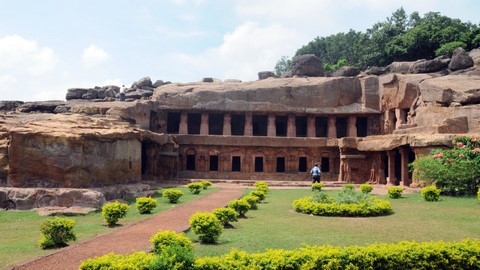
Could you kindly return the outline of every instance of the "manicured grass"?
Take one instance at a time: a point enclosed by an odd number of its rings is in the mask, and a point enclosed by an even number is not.
[[[0,211],[0,269],[6,269],[8,266],[43,255],[54,252],[56,250],[43,250],[37,247],[37,243],[41,238],[40,226],[46,220],[51,217],[41,217],[34,211]],[[100,211],[84,216],[69,217],[77,221],[74,230],[77,236],[77,241],[83,241],[92,237],[110,232],[122,227],[109,228],[105,225]],[[158,205],[152,212],[152,214],[140,215],[135,206],[135,200],[130,201],[130,207],[126,218],[119,220],[118,224],[123,225],[131,224],[150,217],[158,213],[174,207],[178,204],[169,204],[167,199],[156,195],[158,201]],[[194,195],[186,188],[179,188],[184,194],[180,199],[179,204],[184,203],[200,197],[209,193],[217,188],[211,188],[204,190],[198,195]]]
[[[440,202],[426,202],[422,199],[420,194],[404,194],[402,199],[390,199],[386,196],[379,196],[385,199],[391,201],[394,214],[389,216],[360,218],[330,217],[312,216],[295,212],[291,206],[294,199],[312,195],[310,190],[271,190],[265,202],[258,205],[260,210],[251,210],[246,214],[247,218],[233,223],[234,229],[224,229],[217,245],[200,245],[195,235],[190,231],[187,235],[195,241],[194,251],[196,256],[214,256],[226,253],[232,248],[253,252],[261,252],[268,248],[294,249],[306,245],[330,245],[337,246],[360,245],[375,243],[395,243],[403,240],[428,241],[434,240],[457,241],[467,238],[476,239],[480,238],[479,215],[480,205],[478,199],[473,197],[467,198],[446,197],[442,196]],[[333,194],[338,191],[326,191]]]

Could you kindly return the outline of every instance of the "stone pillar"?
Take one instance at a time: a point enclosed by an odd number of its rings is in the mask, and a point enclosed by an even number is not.
[[[315,116],[314,118],[314,115],[309,115],[307,118],[307,137],[316,137]]]
[[[384,114],[384,134],[392,134],[394,129],[395,129],[394,124],[395,114],[393,111],[389,110],[386,110]]]
[[[244,136],[252,136],[253,134],[252,118],[252,114],[250,113],[246,113],[245,118]]]
[[[224,116],[223,135],[231,135],[231,115],[229,113],[225,113]]]
[[[349,116],[348,119],[348,126],[347,130],[348,134],[347,136],[350,137],[357,137],[357,133],[356,120],[357,120],[356,116]]]
[[[396,180],[395,171],[395,156],[396,154],[394,150],[392,150],[387,152],[388,160],[388,170],[387,185],[395,185],[397,178]]]
[[[188,134],[188,114],[186,112],[182,112],[180,118],[179,130],[179,134]]]
[[[337,138],[336,123],[336,117],[329,117],[328,120],[328,132],[327,136],[330,138]]]
[[[296,137],[296,131],[295,120],[295,116],[293,115],[288,115],[287,126],[287,137]]]
[[[200,136],[201,135],[208,135],[209,133],[209,114],[205,112],[201,114]]]
[[[268,117],[267,135],[267,136],[271,137],[275,137],[276,135],[275,115],[271,114],[269,114]]]
[[[409,186],[411,183],[409,176],[408,163],[409,149],[406,147],[400,147],[399,150],[401,157],[401,178],[400,185],[405,186]]]

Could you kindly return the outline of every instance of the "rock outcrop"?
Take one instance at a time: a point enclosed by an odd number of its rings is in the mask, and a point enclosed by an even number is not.
[[[303,76],[316,77],[320,77],[324,76],[324,70],[322,61],[319,58],[312,54],[303,55],[297,56],[292,59],[291,70],[291,76]]]
[[[471,67],[475,64],[474,63],[473,59],[469,55],[463,48],[459,47],[453,51],[453,54],[450,62],[448,66],[449,69],[453,71],[464,69]]]

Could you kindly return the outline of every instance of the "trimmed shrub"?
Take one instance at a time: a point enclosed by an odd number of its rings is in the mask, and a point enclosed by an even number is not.
[[[148,253],[141,251],[143,252],[136,252],[132,254],[114,254],[113,252],[106,255],[86,260],[81,263],[79,267],[80,270],[98,270],[113,269],[120,270],[143,269],[150,269],[150,265],[154,262],[157,256],[152,253]]]
[[[361,184],[360,187],[361,192],[367,194],[371,193],[373,189],[372,185],[365,183],[367,184]]]
[[[312,183],[311,187],[312,191],[321,191],[324,186],[324,183],[322,182],[318,182],[320,183]]]
[[[46,220],[41,226],[40,230],[43,235],[42,239],[41,239],[38,244],[43,250],[50,247],[61,246],[65,246],[70,241],[76,241],[76,236],[73,230],[75,223],[73,219],[58,217],[54,217],[56,218]]]
[[[118,220],[125,217],[127,213],[129,207],[127,204],[116,201],[116,202],[107,203],[103,205],[102,210],[102,215],[105,221],[108,225],[108,226],[112,226],[116,224]]]
[[[402,187],[390,187],[388,190],[388,197],[392,199],[397,199],[401,198],[402,194],[404,190],[404,188]]]
[[[152,249],[154,253],[159,254],[165,251],[168,247],[177,246],[189,250],[193,250],[193,246],[191,240],[183,233],[177,233],[171,230],[167,230],[163,231],[160,231],[153,236],[150,241],[153,245]]]
[[[327,197],[327,200],[323,202],[314,202],[312,197],[305,197],[294,201],[292,205],[294,209],[298,212],[320,216],[357,216],[359,217],[387,215],[393,212],[390,202],[385,200],[379,199],[375,197],[371,197],[367,201],[359,203],[341,203],[331,198]]]
[[[153,209],[157,207],[157,200],[153,198],[149,197],[138,197],[140,198],[136,198],[136,207],[139,213],[142,214],[149,214],[151,213]]]
[[[338,202],[342,204],[357,204],[365,202],[366,202],[372,197],[367,194],[360,192],[355,191],[355,189],[351,186],[344,186],[342,190],[339,192],[338,197]]]
[[[201,181],[202,186],[205,191],[208,187],[212,186],[212,182],[207,180],[203,180],[205,181]]]
[[[178,202],[179,199],[182,195],[183,197],[183,192],[181,190],[175,189],[167,189],[162,192],[162,196],[167,198],[169,201],[169,202],[173,204]]]
[[[422,198],[426,201],[438,201],[440,196],[441,190],[439,189],[435,186],[430,186],[422,188],[421,193]]]
[[[246,195],[248,196],[244,196],[242,199],[246,200],[250,206],[250,209],[253,210],[257,210],[258,208],[257,204],[259,201],[258,197],[254,196]]]
[[[250,205],[246,200],[242,199],[237,199],[239,200],[233,200],[229,202],[228,207],[234,209],[239,215],[240,216],[244,217],[246,212],[250,209],[251,206]]]
[[[197,212],[190,217],[189,223],[194,233],[199,236],[200,241],[203,243],[214,243],[217,241],[223,230],[223,227],[221,223],[214,214],[210,213]]]
[[[234,209],[230,208],[218,208],[213,210],[213,213],[217,218],[223,225],[224,226],[226,226],[230,224],[230,222],[235,222],[239,220],[237,218],[238,214]]]
[[[254,196],[259,198],[259,202],[263,201],[266,197],[266,193],[265,191],[257,190],[252,190],[249,194],[250,196]]]
[[[345,184],[342,189],[347,190],[355,190],[355,186],[352,184]]]
[[[254,186],[258,189],[257,190],[265,191],[267,194],[269,190],[268,184],[267,183],[263,181],[258,181],[260,182],[255,182]]]
[[[199,194],[204,187],[204,185],[202,183],[198,182],[192,182],[193,183],[189,183],[187,186],[192,194]]]

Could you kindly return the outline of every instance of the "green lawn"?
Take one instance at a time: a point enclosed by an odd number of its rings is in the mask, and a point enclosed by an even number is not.
[[[0,269],[5,269],[10,265],[14,264],[56,251],[54,250],[43,250],[37,247],[37,243],[41,238],[40,225],[50,217],[41,217],[34,211],[2,211],[0,213]],[[83,241],[92,237],[110,232],[121,227],[111,228],[103,226],[103,219],[100,212],[96,212],[85,216],[70,217],[76,220],[75,230],[78,241]],[[175,206],[168,203],[168,200],[157,195],[158,205],[154,210],[152,214],[146,215],[140,215],[137,211],[133,200],[131,204],[126,218],[122,219],[118,222],[121,226],[137,222],[142,219],[148,218],[155,214]],[[179,204],[187,202],[216,190],[216,188],[210,188],[206,191],[204,190],[198,195],[192,195],[187,188],[179,188],[184,194],[180,199]]]
[[[331,245],[335,246],[362,245],[374,243],[392,243],[404,240],[427,241],[433,240],[456,241],[467,238],[480,239],[480,203],[476,197],[464,198],[442,197],[440,202],[424,202],[420,194],[404,194],[402,199],[387,199],[391,201],[394,214],[389,216],[365,218],[352,218],[311,216],[295,212],[291,205],[294,200],[311,194],[310,190],[271,190],[265,202],[259,205],[259,210],[250,210],[246,215],[248,219],[241,219],[233,224],[235,228],[231,229],[225,229],[216,245],[200,245],[196,236],[191,231],[186,234],[195,241],[195,256],[211,256],[225,254],[232,248],[253,252],[261,252],[268,248],[295,249],[305,244],[310,245]],[[336,191],[326,191],[330,193],[336,193]]]

